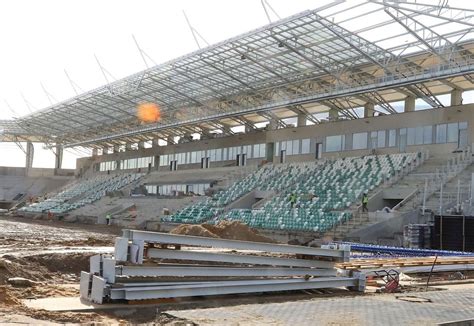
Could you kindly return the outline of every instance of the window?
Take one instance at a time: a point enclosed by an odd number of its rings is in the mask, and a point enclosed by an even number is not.
[[[246,148],[247,159],[248,157],[249,159],[254,157],[254,155],[252,153],[252,145],[247,145]]]
[[[458,141],[458,123],[451,123],[447,125],[447,141],[448,143],[455,142],[457,143]]]
[[[299,142],[301,141],[297,140],[293,140],[292,144],[293,150],[293,155],[297,155],[300,154],[300,151],[299,144],[300,146]]]
[[[286,144],[286,154],[289,155],[293,155],[293,145],[292,141],[287,141]]]
[[[436,143],[439,144],[446,143],[447,137],[447,125],[445,124],[441,124],[436,126]]]
[[[309,154],[310,152],[310,139],[303,139],[301,142],[301,154]]]
[[[280,144],[281,143],[277,142],[275,144],[275,152],[278,156],[280,152]]]
[[[415,128],[408,128],[407,131],[407,145],[414,145],[416,140],[416,132]]]
[[[388,145],[389,147],[393,147],[396,146],[396,131],[395,129],[391,129],[390,131],[389,129],[389,140]]]
[[[377,148],[382,148],[386,147],[386,132],[385,130],[381,130],[377,132],[377,138],[378,136],[377,143]]]
[[[433,126],[424,126],[423,129],[423,144],[432,144]]]
[[[326,152],[330,152],[341,151],[344,147],[344,135],[337,135],[333,136],[327,136],[326,139]]]
[[[362,149],[366,149],[367,147],[367,132],[362,132],[364,133],[354,133],[353,136],[353,149],[355,150]]]
[[[415,144],[418,145],[422,145],[423,143],[423,127],[421,126],[415,128]]]

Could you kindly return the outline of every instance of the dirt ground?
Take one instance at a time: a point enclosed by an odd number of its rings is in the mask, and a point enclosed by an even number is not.
[[[188,323],[168,315],[158,313],[154,310],[120,318],[110,313],[59,313],[30,309],[23,305],[21,300],[51,297],[75,297],[79,296],[78,286],[80,271],[89,269],[89,257],[98,252],[111,251],[115,236],[121,233],[121,229],[99,225],[90,225],[70,224],[62,222],[34,221],[23,218],[0,217],[0,324],[28,324],[53,325],[66,323],[98,325],[142,323],[183,325]],[[31,286],[18,287],[10,285],[7,280],[13,277],[21,277],[32,281]]]

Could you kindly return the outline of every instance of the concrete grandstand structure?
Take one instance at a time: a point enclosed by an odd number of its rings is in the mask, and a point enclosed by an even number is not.
[[[472,153],[474,141],[474,104],[463,103],[463,94],[474,89],[474,10],[410,2],[370,1],[357,3],[337,1],[326,6],[304,12],[156,66],[12,121],[0,121],[0,141],[26,143],[26,169],[32,169],[33,142],[42,142],[56,150],[56,172],[60,172],[63,148],[80,147],[92,149],[93,156],[77,160],[75,184],[62,189],[47,200],[21,209],[25,214],[54,213],[73,220],[91,216],[103,223],[106,215],[113,215],[114,223],[166,230],[178,223],[215,222],[224,219],[240,220],[276,237],[309,239],[326,236],[381,242],[395,237],[405,224],[429,219],[417,211],[421,204],[424,213],[431,198],[457,177],[462,184],[464,197],[440,203],[438,213],[443,214],[446,209],[467,210],[472,203],[471,176],[465,172],[472,168]],[[161,121],[145,124],[136,118],[136,106],[145,102],[157,103],[161,109]],[[360,198],[363,192],[369,192],[369,214],[360,214]],[[291,207],[287,198],[292,192],[298,195],[296,207]],[[133,195],[142,195],[134,204]],[[196,200],[190,203],[190,195],[196,195]],[[386,206],[391,212],[380,212]]]

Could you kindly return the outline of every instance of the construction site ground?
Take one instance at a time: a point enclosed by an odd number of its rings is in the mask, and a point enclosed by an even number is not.
[[[300,325],[391,325],[399,324],[428,325],[454,320],[474,318],[474,286],[469,282],[474,276],[465,272],[466,280],[458,281],[458,285],[436,285],[426,292],[419,285],[425,282],[426,276],[417,276],[410,281],[406,291],[398,294],[375,294],[373,288],[364,294],[339,289],[260,295],[244,295],[149,302],[135,302],[130,304],[96,306],[89,309],[83,309],[79,300],[78,277],[81,270],[88,270],[90,255],[111,252],[114,238],[121,233],[120,229],[103,225],[89,225],[6,217],[0,217],[0,324],[39,324],[43,325],[70,324],[131,324],[141,323],[183,325],[287,325],[296,323]],[[22,277],[32,281],[29,286],[17,287],[8,284],[8,278]],[[403,301],[397,296],[414,296],[421,299],[416,302]],[[441,277],[433,276],[434,285],[450,278],[447,274]]]

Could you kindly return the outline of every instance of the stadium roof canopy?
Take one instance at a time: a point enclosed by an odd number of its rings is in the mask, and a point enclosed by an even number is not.
[[[242,125],[254,130],[256,123],[275,119],[280,126],[285,126],[283,119],[302,114],[315,123],[319,122],[317,114],[336,109],[341,118],[353,119],[360,117],[357,109],[369,102],[374,104],[377,111],[386,114],[398,113],[392,103],[412,96],[423,99],[433,109],[444,106],[436,96],[449,93],[454,88],[465,90],[473,89],[474,57],[472,50],[474,46],[474,10],[403,1],[338,1],[317,9],[303,12],[143,71],[14,120],[0,121],[0,141],[38,141],[70,147],[102,147],[155,139],[163,139],[197,132],[206,135],[216,130],[224,134],[232,132],[230,127]],[[158,123],[142,124],[136,119],[136,106],[144,102],[157,103],[161,108],[162,118]]]

